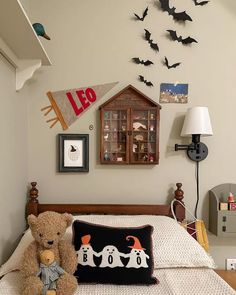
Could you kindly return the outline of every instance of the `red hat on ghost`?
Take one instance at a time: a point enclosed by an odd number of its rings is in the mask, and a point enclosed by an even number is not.
[[[133,246],[129,246],[127,247],[135,249],[140,250],[146,250],[146,249],[142,247],[140,242],[138,238],[134,236],[127,236],[126,239],[127,240],[133,239],[134,240],[134,244]]]
[[[89,235],[82,236],[81,239],[83,245],[89,245],[90,243],[89,244],[91,237],[91,235],[87,234]]]

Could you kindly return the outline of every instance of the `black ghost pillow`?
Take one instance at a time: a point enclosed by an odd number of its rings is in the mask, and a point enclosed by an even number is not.
[[[73,222],[73,241],[77,254],[78,264],[77,269],[74,275],[77,277],[78,282],[92,283],[129,284],[157,284],[158,280],[152,276],[153,270],[152,237],[153,227],[148,225],[140,227],[122,227],[122,228],[98,225],[78,220]]]

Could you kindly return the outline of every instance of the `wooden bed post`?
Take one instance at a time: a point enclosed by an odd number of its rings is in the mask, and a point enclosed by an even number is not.
[[[36,188],[37,182],[31,182],[31,186],[32,186],[29,192],[29,199],[27,205],[27,216],[31,214],[35,215],[36,217],[38,214],[38,199],[37,201],[38,195],[38,189]]]
[[[182,200],[184,197],[184,193],[182,189],[181,190],[182,184],[183,183],[176,183],[177,189],[175,191],[175,199],[178,200],[174,202],[174,210],[176,217],[179,222],[182,222],[185,218],[185,211],[184,202]]]

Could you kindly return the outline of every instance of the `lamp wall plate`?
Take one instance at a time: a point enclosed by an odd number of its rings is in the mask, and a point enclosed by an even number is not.
[[[198,162],[203,160],[207,157],[208,153],[208,149],[206,145],[204,143],[200,142],[195,145],[195,149],[188,149],[187,152],[188,157],[192,160]]]

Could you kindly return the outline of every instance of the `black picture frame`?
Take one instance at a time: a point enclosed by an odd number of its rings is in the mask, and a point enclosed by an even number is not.
[[[89,172],[89,134],[58,134],[58,172]]]

